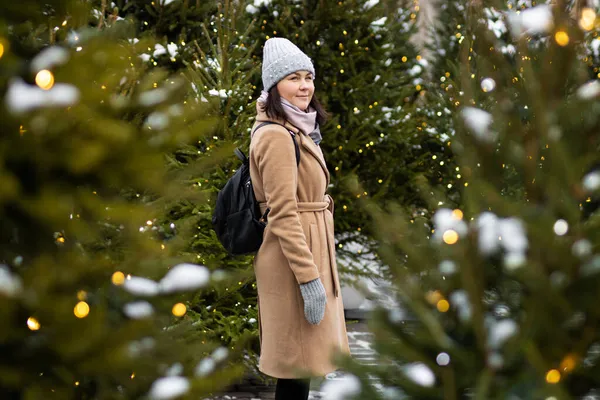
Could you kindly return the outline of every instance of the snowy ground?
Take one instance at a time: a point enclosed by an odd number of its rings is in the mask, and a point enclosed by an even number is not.
[[[357,361],[367,365],[375,362],[375,353],[371,347],[371,335],[368,331],[365,323],[356,323],[348,324],[348,335],[351,353]],[[209,400],[269,400],[274,399],[274,392],[261,392],[257,393],[245,392],[239,392],[237,393],[226,393]],[[311,385],[311,390],[309,400],[325,400],[324,394],[320,390],[325,381],[312,380]],[[327,380],[337,380],[341,379],[341,374],[334,374],[328,375]]]

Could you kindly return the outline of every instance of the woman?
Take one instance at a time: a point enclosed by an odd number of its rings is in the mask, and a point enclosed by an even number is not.
[[[326,193],[330,177],[319,143],[322,139],[319,128],[328,116],[314,95],[314,67],[309,57],[287,39],[273,38],[264,43],[262,77],[264,90],[257,103],[257,115],[250,146],[250,173],[254,191],[263,213],[269,208],[263,242],[254,260],[254,268],[257,280],[261,350],[259,370],[268,375],[277,378],[276,400],[307,400],[311,377],[322,376],[335,370],[332,360],[333,352],[350,353],[348,343],[336,261],[333,222],[333,200]],[[292,140],[296,142],[300,157],[297,165],[295,144]]]

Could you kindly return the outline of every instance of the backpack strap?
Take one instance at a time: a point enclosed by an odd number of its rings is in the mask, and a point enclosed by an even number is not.
[[[264,126],[268,125],[275,124],[279,125],[287,129],[290,134],[291,134],[292,140],[294,144],[297,166],[299,165],[300,159],[300,154],[298,145],[294,137],[295,137],[295,133],[287,128],[283,125],[279,123],[270,121],[265,121],[256,127],[256,129],[251,133],[253,134],[259,129]],[[239,154],[238,157],[240,157]]]
[[[269,121],[265,121],[257,126],[255,130],[251,133],[253,134],[259,129],[264,126],[268,125],[275,124],[279,125],[287,129],[291,136],[292,140],[294,144],[297,166],[299,165],[300,159],[300,154],[298,145],[295,139],[295,133],[287,128],[283,125],[276,122]],[[267,208],[261,217],[259,222],[267,223],[267,217],[271,209]]]
[[[235,154],[244,164],[248,162],[248,159],[242,151],[238,148],[237,147],[234,151]]]

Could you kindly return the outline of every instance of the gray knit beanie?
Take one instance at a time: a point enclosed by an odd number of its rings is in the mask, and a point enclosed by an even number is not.
[[[283,38],[271,38],[266,41],[263,50],[262,78],[264,90],[267,91],[270,89],[286,76],[297,71],[305,70],[310,72],[315,78],[315,72],[313,64],[310,58],[295,45],[287,39]]]

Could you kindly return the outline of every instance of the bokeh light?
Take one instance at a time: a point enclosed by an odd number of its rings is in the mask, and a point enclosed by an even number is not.
[[[559,371],[555,369],[551,369],[553,370],[548,371],[546,375],[546,380],[548,383],[555,384],[559,382],[561,378],[561,375]]]
[[[458,233],[455,231],[450,229],[443,233],[443,241],[447,244],[451,244],[449,245],[455,244],[458,240]]]
[[[177,317],[181,317],[186,314],[187,310],[187,307],[182,303],[178,303],[173,306],[172,311],[173,315]]]
[[[38,87],[45,90],[50,90],[54,85],[54,75],[48,70],[42,70],[37,73],[37,74],[35,78],[35,81]]]
[[[117,272],[114,272],[111,279],[113,284],[118,286],[123,284],[125,279],[125,277],[124,273],[120,271],[115,271]]]
[[[27,325],[30,330],[35,331],[39,330],[41,326],[37,319],[33,317],[29,317],[27,321]]]
[[[77,318],[83,318],[87,317],[90,311],[90,308],[88,304],[84,301],[79,301],[74,308],[74,313]]]

